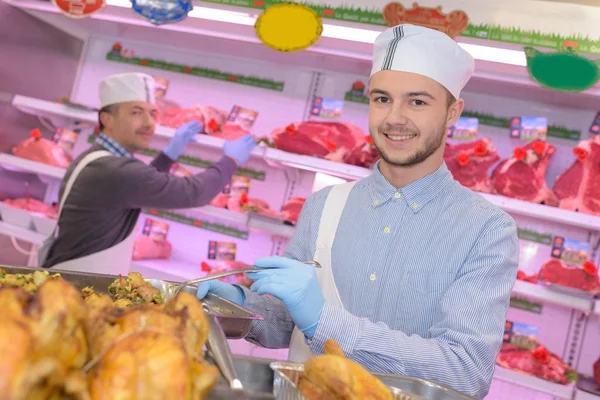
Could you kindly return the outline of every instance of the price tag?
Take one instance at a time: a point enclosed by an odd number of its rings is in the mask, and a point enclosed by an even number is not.
[[[236,256],[236,243],[232,242],[209,241],[208,255],[207,256],[209,260],[217,260],[234,261]]]
[[[245,130],[249,130],[253,125],[258,115],[257,111],[245,108],[235,105],[230,112],[227,118],[227,120],[236,124]]]
[[[548,122],[546,117],[530,117],[524,116],[522,117],[512,117],[510,123],[510,137],[514,139],[519,139],[529,141],[541,140],[545,141],[547,136]]]
[[[600,132],[600,113],[599,111],[596,115],[596,116],[590,127],[589,132],[592,135],[598,135]]]
[[[151,238],[156,241],[165,241],[169,230],[169,225],[168,223],[155,220],[148,218],[145,221],[142,231],[142,234]]]
[[[477,118],[460,117],[456,124],[448,129],[448,137],[457,140],[466,141],[470,141],[474,140],[476,136],[478,131],[478,127],[479,123]]]
[[[340,119],[342,111],[344,105],[344,101],[342,100],[331,99],[319,97],[314,97],[311,112],[311,116],[323,118],[328,119]]]
[[[536,348],[537,346],[538,327],[522,323],[509,321],[505,321],[505,327],[503,341],[511,344],[519,348],[532,349]]]
[[[558,258],[564,262],[573,266],[582,266],[588,258],[590,247],[589,243],[572,239],[557,236],[554,238],[551,253],[552,258]]]

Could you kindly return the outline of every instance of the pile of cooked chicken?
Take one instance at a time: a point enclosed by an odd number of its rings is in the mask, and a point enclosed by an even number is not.
[[[133,273],[126,278],[120,277],[110,286],[109,294],[97,293],[92,287],[80,291],[59,276],[39,271],[27,275],[7,274],[0,270],[0,375],[0,400],[65,400],[115,400],[204,399],[218,381],[219,373],[216,368],[204,362],[202,350],[208,336],[208,321],[201,304],[191,293],[183,292],[169,302],[164,302],[158,291],[145,282],[139,274]]]

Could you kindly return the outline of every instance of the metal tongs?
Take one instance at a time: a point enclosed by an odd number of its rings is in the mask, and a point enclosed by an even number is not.
[[[162,295],[165,300],[168,300],[173,298],[183,289],[188,286],[212,280],[217,279],[236,274],[258,272],[262,272],[268,268],[260,268],[253,266],[255,267],[250,267],[230,270],[205,276],[205,277],[193,279],[177,284],[165,285]],[[302,264],[311,265],[316,268],[321,268],[321,265],[315,261],[302,261]]]

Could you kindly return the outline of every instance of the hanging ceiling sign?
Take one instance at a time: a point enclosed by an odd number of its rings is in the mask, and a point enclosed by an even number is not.
[[[71,18],[78,19],[82,18],[86,18],[99,11],[103,9],[106,5],[105,0],[52,0],[53,5],[59,9],[63,14]]]
[[[178,22],[186,18],[188,14],[193,8],[191,0],[132,0],[132,8],[136,13],[155,25],[160,25]]]
[[[418,3],[414,3],[412,8],[408,9],[398,2],[386,4],[383,10],[383,17],[388,26],[394,26],[405,23],[422,26],[440,31],[453,38],[460,35],[469,25],[469,19],[467,15],[464,11],[455,10],[447,14],[442,13],[442,5],[435,8],[420,7]]]
[[[263,44],[278,51],[284,52],[301,51],[313,45],[320,39],[323,29],[322,21],[316,11],[311,8],[301,4],[293,3],[281,3],[268,7],[257,19],[255,26],[255,30],[256,34]]]
[[[532,79],[545,88],[567,92],[579,92],[590,88],[596,84],[600,78],[600,59],[592,60],[577,54],[568,46],[566,50],[557,52],[545,53],[541,52],[531,47],[524,47],[527,61],[527,69]]]

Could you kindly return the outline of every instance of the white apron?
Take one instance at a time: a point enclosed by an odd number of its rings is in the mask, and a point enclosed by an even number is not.
[[[341,300],[335,283],[331,266],[331,250],[342,213],[351,190],[356,182],[347,183],[333,186],[326,200],[320,221],[316,244],[315,252],[313,260],[319,262],[322,267],[315,269],[324,298],[328,302],[339,308],[343,308]],[[289,361],[298,362],[305,362],[313,355],[305,341],[305,336],[296,326],[293,331],[290,344]]]
[[[125,275],[129,272],[135,236],[133,231],[128,237],[114,246],[96,253],[54,265],[52,269],[68,271],[73,271],[114,275],[122,274]],[[76,166],[68,180],[59,206],[58,215],[59,219],[65,203],[69,195],[76,178],[87,165],[96,160],[108,156],[113,156],[110,152],[102,150],[90,153],[83,158]],[[53,232],[44,242],[38,253],[38,267],[42,266],[46,260],[50,248],[58,236],[59,228],[57,224]]]

